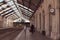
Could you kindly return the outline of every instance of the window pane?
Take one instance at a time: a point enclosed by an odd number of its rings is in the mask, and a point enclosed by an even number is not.
[[[11,6],[14,5],[13,1],[9,1],[11,2],[7,2],[9,3],[7,4]]]

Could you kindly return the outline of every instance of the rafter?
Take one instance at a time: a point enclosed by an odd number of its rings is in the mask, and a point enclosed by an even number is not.
[[[18,7],[20,7],[32,13],[33,13],[33,12],[21,6]]]
[[[13,10],[1,16],[3,17],[9,14],[10,13],[14,12],[14,10]]]
[[[13,13],[8,14],[10,15],[7,14],[6,18],[7,18],[12,15],[15,14],[19,19],[19,16],[13,12]]]
[[[10,7],[10,9],[5,11],[1,13],[0,14],[1,15],[10,10],[12,9]]]
[[[5,17],[6,18],[7,18],[12,15],[14,14],[11,14]]]

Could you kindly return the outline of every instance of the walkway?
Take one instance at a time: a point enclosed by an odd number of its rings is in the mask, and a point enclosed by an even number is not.
[[[22,29],[16,28],[7,28],[5,29],[0,29],[0,40],[13,40],[19,33],[20,35],[20,33]]]
[[[0,40],[51,40],[49,38],[45,37],[36,31],[34,34],[31,34],[27,29],[26,32],[24,30],[20,31],[22,30],[18,28],[12,28],[10,29],[4,29],[6,30],[0,29]]]
[[[26,31],[26,35],[24,31],[20,34],[22,35],[18,35],[14,40],[52,40],[42,35],[36,31],[34,34],[31,34],[27,29]],[[19,36],[20,36],[20,37],[19,38]]]

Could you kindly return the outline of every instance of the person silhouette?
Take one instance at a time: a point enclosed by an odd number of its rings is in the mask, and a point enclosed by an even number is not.
[[[35,28],[34,25],[31,25],[30,32],[34,33],[35,32]]]

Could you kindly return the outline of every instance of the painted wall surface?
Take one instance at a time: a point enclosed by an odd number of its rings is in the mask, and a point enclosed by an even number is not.
[[[0,17],[0,28],[2,28],[3,24],[3,20],[1,16]]]
[[[42,33],[42,31],[45,31],[46,32],[46,36],[53,39],[58,39],[59,37],[59,15],[60,17],[59,12],[59,4],[58,0],[43,0],[45,1],[41,4],[40,5],[40,6],[33,16],[30,21],[31,21],[31,24],[34,24],[37,30]],[[52,7],[55,11],[55,13],[54,11],[55,15],[51,14],[49,10],[49,5],[51,5],[51,9]],[[35,16],[35,17],[34,18],[34,16]]]
[[[8,28],[13,27],[13,20],[11,19],[4,18],[0,16],[0,28]]]
[[[7,19],[7,24],[5,25],[9,28],[13,27],[13,20],[11,19]]]

